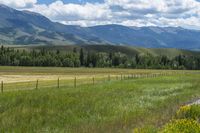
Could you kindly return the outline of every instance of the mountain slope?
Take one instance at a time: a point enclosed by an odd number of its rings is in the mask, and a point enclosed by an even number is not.
[[[93,43],[96,44],[96,42],[101,44],[102,43],[107,43],[95,36],[91,35],[87,29],[88,28],[84,28],[77,26],[67,26],[57,23],[51,22],[50,20],[43,16],[39,14],[27,11],[18,11],[16,10],[3,5],[0,5],[0,42],[2,43],[15,44],[47,44],[56,45],[73,44],[89,44]],[[89,34],[84,34],[87,33]]]
[[[84,27],[69,25],[65,25],[58,23],[52,22],[47,18],[37,13],[26,11],[19,11],[8,7],[4,5],[0,5],[0,44],[29,45],[85,45],[104,45],[108,44],[115,45],[127,45],[143,47],[150,48],[170,48],[189,49],[196,50],[200,49],[200,31],[184,29],[180,27],[140,27],[127,27],[119,25],[106,25],[90,27]]]
[[[199,41],[200,35],[200,31],[190,30],[184,29],[179,27],[173,28],[175,27],[167,27],[163,28],[159,27],[140,27],[142,28],[134,27],[126,27],[118,25],[106,25],[102,26],[98,26],[92,27],[91,28],[95,33],[95,34],[101,38],[111,42],[115,44],[125,44],[138,46],[147,47],[152,48],[150,47],[157,48],[173,48],[194,49],[199,49],[200,47],[200,39]]]

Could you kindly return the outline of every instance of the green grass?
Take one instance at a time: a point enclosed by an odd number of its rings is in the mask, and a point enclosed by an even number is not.
[[[117,74],[128,74],[135,73],[133,74],[149,73],[153,73],[170,72],[177,72],[179,71],[167,70],[146,70],[140,69],[142,70],[134,69],[129,69],[111,68],[75,68],[57,67],[22,67],[4,66],[0,66],[0,75],[5,74],[9,75],[16,74],[25,75],[23,74],[34,75],[53,75],[51,74],[58,75],[100,75]],[[180,71],[178,72],[182,72],[184,71]]]
[[[160,128],[171,119],[175,114],[180,105],[181,105],[200,96],[200,75],[196,74],[180,74],[180,75],[152,78],[133,79],[129,80],[105,82],[94,85],[81,85],[76,88],[70,87],[62,87],[59,89],[55,87],[49,88],[42,88],[38,90],[7,92],[0,94],[0,132],[50,132],[54,133],[56,132],[60,133],[65,132],[79,133],[124,132],[132,132],[135,128],[152,127],[156,129]]]

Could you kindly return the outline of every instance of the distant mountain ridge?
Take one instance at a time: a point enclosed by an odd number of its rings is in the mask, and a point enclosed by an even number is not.
[[[37,13],[33,13],[28,11],[18,11],[14,9],[8,7],[4,5],[0,5],[0,41],[1,43],[14,44],[20,44],[24,45],[35,44],[61,45],[72,44],[105,44],[104,40],[100,40],[100,39],[92,35],[84,34],[82,33],[89,33],[88,29],[77,26],[67,26],[59,23],[55,23],[51,21],[47,18]],[[82,34],[82,36],[79,35]],[[72,34],[75,33],[77,34]]]
[[[144,47],[151,48],[169,48],[192,49],[200,49],[200,31],[194,30],[185,29],[180,27],[128,27],[120,25],[105,25],[89,27],[84,27],[69,25],[64,25],[59,23],[53,22],[48,19],[40,14],[27,11],[19,11],[0,4],[0,43],[3,44],[26,45],[42,45],[40,44],[49,45],[106,45],[127,45]]]
[[[117,44],[127,44],[132,45],[136,44],[138,46],[156,48],[175,48],[192,49],[199,48],[200,46],[200,41],[199,39],[200,35],[200,31],[193,30],[189,30],[178,27],[163,27],[165,28],[159,27],[140,27],[142,28],[134,27],[126,27],[118,25],[107,25],[103,26],[98,26],[92,27],[98,36],[111,42]]]

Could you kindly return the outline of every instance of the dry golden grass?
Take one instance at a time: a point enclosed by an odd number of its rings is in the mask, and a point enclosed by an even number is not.
[[[124,75],[133,74],[135,75],[140,74],[159,73],[171,73],[186,72],[184,71],[162,70],[147,70],[127,69],[107,68],[73,68],[45,67],[11,67],[3,66],[5,67],[0,67],[0,81],[5,81],[3,82],[7,83],[26,82],[40,80],[44,81],[47,80],[57,80],[58,77],[65,80],[69,80],[75,78],[73,77],[77,77],[80,79],[86,79],[94,77],[102,78],[106,77],[111,76],[111,78],[116,78],[122,74]]]

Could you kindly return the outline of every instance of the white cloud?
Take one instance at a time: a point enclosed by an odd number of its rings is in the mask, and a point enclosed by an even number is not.
[[[59,21],[62,22],[67,21],[64,23],[71,23],[68,21],[74,22],[78,21],[82,21],[84,20],[88,22],[89,21],[100,21],[107,20],[112,18],[112,12],[109,7],[108,5],[104,4],[94,3],[96,4],[87,3],[83,5],[75,4],[65,4],[61,1],[57,1],[49,5],[34,5],[34,7],[32,8],[26,9],[32,11],[41,13],[42,14],[55,21]]]
[[[37,3],[37,0],[0,0],[0,3],[7,5],[11,7],[19,9],[17,8],[25,8],[29,7],[29,8],[33,6],[33,5]]]
[[[122,20],[121,24],[125,25],[136,26],[176,26],[191,27],[195,26],[196,27],[200,27],[200,4],[198,1],[194,0],[105,0],[108,5],[112,7],[121,7],[121,9],[126,11],[130,13],[131,17],[129,16],[126,20]]]
[[[5,5],[11,6],[18,9],[25,9],[43,14],[52,20],[66,24],[70,24],[70,25],[74,24],[78,25],[87,26],[103,24],[110,24],[114,23],[117,24],[121,24],[131,26],[172,26],[195,27],[200,27],[200,3],[195,0],[107,0],[103,3],[96,3],[74,4],[70,3],[66,4],[59,0],[55,1],[48,5],[42,4],[38,4],[36,0],[0,0],[0,3],[7,4]]]
[[[96,20],[100,19],[100,20],[104,19],[108,19],[110,17],[109,15],[111,12],[108,6],[103,4],[94,4],[86,3],[85,5],[71,4],[63,4],[63,2],[61,1],[57,1],[48,6],[48,8],[49,12],[53,13],[53,17],[55,18],[62,19],[64,16],[67,19],[84,20]],[[51,15],[50,13],[49,15]]]

